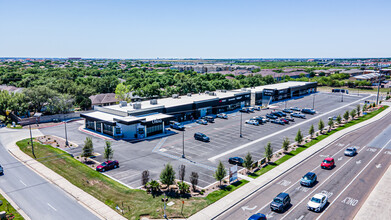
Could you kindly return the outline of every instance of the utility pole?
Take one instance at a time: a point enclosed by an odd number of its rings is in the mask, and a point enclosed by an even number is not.
[[[185,154],[184,149],[185,144],[184,143],[185,143],[184,138],[185,129],[183,129],[182,135],[183,133],[183,151],[182,158],[185,158]]]
[[[64,120],[65,124],[64,122],[65,126],[65,136],[66,140],[65,145],[66,146],[68,147],[69,145],[67,137],[67,124],[66,120]]]
[[[242,114],[243,114],[241,111],[241,115],[240,126],[240,138],[242,138]]]
[[[36,157],[34,151],[33,141],[31,129],[31,126],[29,125],[30,134],[30,138],[32,149],[32,153],[35,159],[36,159]]]

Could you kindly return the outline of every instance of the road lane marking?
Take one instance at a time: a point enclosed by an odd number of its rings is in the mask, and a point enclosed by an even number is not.
[[[327,195],[329,199],[333,194],[334,193],[324,190],[322,190],[321,193]]]
[[[361,164],[361,160],[357,160],[359,161],[356,161],[356,164]]]
[[[354,199],[350,197],[346,197],[345,199],[341,201],[343,203],[347,205],[353,206],[353,207],[357,205],[358,201],[357,199]]]
[[[308,119],[304,121],[289,127],[285,129],[281,129],[281,130],[268,135],[258,139],[245,144],[219,154],[208,159],[208,160],[213,161],[217,160],[216,159],[221,157],[232,153],[238,150],[245,148],[261,141],[265,140],[269,138],[277,135],[283,133],[287,132],[287,131],[297,127],[306,123],[322,117],[330,113],[347,107],[363,100],[367,98],[363,98],[363,99],[358,100],[348,104],[335,109],[328,112],[329,113],[320,114],[312,118]]]
[[[22,180],[18,180],[25,186],[27,186]]]
[[[282,180],[277,183],[279,185],[285,186],[285,187],[289,185],[291,182],[291,181],[286,180]]]
[[[376,168],[381,168],[382,167],[381,164],[378,164],[377,166],[376,164]]]
[[[57,209],[56,209],[51,205],[48,203],[47,204],[48,206],[54,210],[57,211]]]
[[[254,210],[257,206],[255,205],[254,207],[250,208],[247,206],[243,206],[242,209],[244,211],[249,210],[250,211]]]
[[[342,194],[358,177],[371,163],[381,152],[391,141],[391,138],[379,151],[366,165],[352,180],[338,195],[333,202],[330,203],[328,207],[324,210],[322,214],[318,216],[319,217],[315,220],[321,219],[320,218],[332,205]]]
[[[284,219],[286,217],[305,200],[312,194],[320,187],[324,184],[333,176],[354,158],[352,157],[343,164],[334,172],[329,176],[321,183],[306,196],[298,203],[287,212],[280,220]],[[363,149],[366,147],[364,146],[362,149]]]

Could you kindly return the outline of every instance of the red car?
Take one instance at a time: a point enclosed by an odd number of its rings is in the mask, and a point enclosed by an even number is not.
[[[289,121],[288,120],[284,118],[280,118],[280,120],[282,120],[285,124],[289,124]]]
[[[96,171],[103,172],[108,171],[106,170],[114,169],[119,167],[119,163],[116,159],[115,161],[108,161],[104,162],[96,167]]]
[[[325,158],[321,164],[321,168],[325,169],[329,169],[333,168],[335,164],[334,159],[335,158],[328,157],[326,158]]]

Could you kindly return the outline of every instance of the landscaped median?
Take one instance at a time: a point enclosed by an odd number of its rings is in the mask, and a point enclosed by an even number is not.
[[[38,161],[63,177],[71,183],[103,202],[129,219],[138,219],[142,217],[157,218],[163,218],[163,201],[162,203],[163,194],[161,193],[154,197],[143,190],[131,189],[88,167],[68,154],[61,150],[48,145],[44,145],[38,142],[34,141],[34,150],[37,162]],[[174,204],[166,207],[166,213],[169,218],[186,218],[218,200],[249,182],[245,180],[242,180],[210,193],[204,197],[192,197],[187,194],[183,195],[177,194],[168,198],[168,202],[174,202]],[[23,152],[33,158],[30,139],[25,139],[16,143]]]
[[[5,219],[23,220],[24,219],[16,210],[2,195],[0,192],[0,201],[2,201],[2,205],[0,205],[0,212],[5,211],[6,211],[6,217]]]
[[[272,163],[252,173],[249,173],[249,177],[256,178],[262,175],[288,160],[298,154],[310,147],[314,145],[322,140],[339,131],[352,126],[369,119],[375,116],[383,111],[389,107],[390,106],[382,106],[377,110],[373,111],[362,116],[355,120],[352,120],[334,129],[329,132],[327,132],[314,138],[309,142],[303,145],[299,145],[296,149],[291,151],[283,156],[279,159]]]

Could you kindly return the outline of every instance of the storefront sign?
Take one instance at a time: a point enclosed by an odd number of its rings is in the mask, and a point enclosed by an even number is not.
[[[237,165],[230,167],[229,174],[229,181],[232,182],[238,179],[237,173],[238,167]]]
[[[263,90],[264,95],[272,96],[274,94],[274,90],[265,90],[267,89]]]
[[[156,119],[151,121],[153,125],[154,124],[162,123],[162,120],[160,119]]]
[[[237,100],[242,99],[242,96],[238,96],[240,97],[236,97]]]
[[[234,101],[235,99],[236,98],[232,98],[228,99],[228,101]]]
[[[246,98],[250,97],[250,95],[245,95]]]

